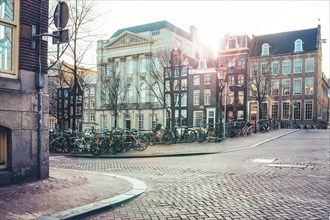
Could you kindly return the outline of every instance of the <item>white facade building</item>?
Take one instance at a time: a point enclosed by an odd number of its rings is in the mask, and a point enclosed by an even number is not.
[[[153,58],[154,54],[160,51],[165,51],[169,53],[172,49],[177,48],[181,50],[186,57],[194,57],[197,52],[202,57],[206,57],[206,51],[197,38],[197,29],[193,26],[190,27],[190,34],[167,21],[161,21],[120,29],[116,32],[107,40],[99,40],[97,48],[97,61],[98,65],[97,74],[96,99],[96,121],[101,130],[110,129],[115,126],[115,121],[113,112],[107,104],[107,100],[102,90],[103,76],[109,74],[110,67],[115,66],[116,71],[120,74],[122,80],[131,82],[126,88],[127,95],[126,99],[125,106],[120,112],[117,117],[117,126],[123,128],[145,130],[151,130],[157,121],[164,124],[165,120],[163,105],[153,95],[149,86],[154,84],[152,78],[147,70],[147,65]],[[163,76],[164,67],[158,63],[156,67],[159,71],[161,76]]]

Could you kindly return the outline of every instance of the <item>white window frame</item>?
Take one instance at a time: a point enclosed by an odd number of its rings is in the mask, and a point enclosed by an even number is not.
[[[262,46],[262,51],[261,56],[264,56],[269,55],[269,47],[270,47],[268,43],[264,43]]]
[[[271,63],[271,74],[276,75],[280,74],[280,65],[279,61],[274,61],[272,62]]]
[[[290,74],[291,72],[291,60],[283,60],[282,63],[282,74]]]
[[[200,75],[194,75],[194,85],[200,85]]]
[[[288,101],[283,101],[281,107],[281,114],[282,120],[289,120],[290,118],[290,102]],[[288,117],[284,117],[284,104],[287,104],[288,107],[287,114]]]
[[[194,90],[193,93],[193,105],[196,105],[194,106],[199,105],[200,105],[200,90]]]
[[[314,72],[314,57],[310,58],[306,58],[305,61],[305,72]],[[309,64],[311,64],[311,66],[309,69]]]
[[[295,74],[300,73],[302,73],[302,59],[294,59],[293,63],[294,61],[294,72]]]
[[[200,125],[201,122],[202,124],[203,120],[203,115],[204,117],[203,113],[204,115],[203,111],[194,111],[193,114],[193,123],[194,127],[196,127]]]
[[[289,79],[282,79],[282,96],[289,96],[291,93],[291,88],[290,83],[291,85],[291,80]],[[288,94],[285,94],[285,89],[287,85],[288,89]],[[288,84],[283,83],[285,82],[288,82]]]
[[[313,95],[314,93],[314,77],[309,77],[305,78],[305,95]],[[311,89],[312,87],[312,92],[311,93],[307,93],[308,89],[307,87],[308,85],[312,85]],[[309,80],[313,81],[310,83],[308,83],[308,79]]]
[[[275,79],[271,81],[271,96],[279,96],[280,94],[280,88],[279,84],[280,85],[279,83],[279,79]],[[276,95],[273,91],[273,87],[275,87],[275,85],[277,89],[277,93]]]
[[[205,89],[204,92],[204,105],[210,105],[211,103],[211,89]]]
[[[279,102],[277,101],[273,101],[271,102],[270,111],[271,111],[270,114],[272,118],[277,119],[279,118]],[[274,109],[275,110],[273,106],[277,106],[276,112],[277,110],[277,116],[275,113]],[[276,115],[276,116],[275,118],[274,115]]]
[[[301,39],[297,39],[295,42],[294,51],[294,53],[299,52],[303,52],[303,41]]]
[[[204,85],[208,85],[211,84],[211,74],[205,74],[204,77]]]
[[[302,93],[302,78],[293,78],[293,95],[301,95]]]
[[[304,103],[304,120],[313,120],[314,108],[314,101],[312,100],[305,100]],[[307,118],[306,115],[307,117],[307,109],[308,111],[307,107],[307,104],[311,104],[311,118]]]

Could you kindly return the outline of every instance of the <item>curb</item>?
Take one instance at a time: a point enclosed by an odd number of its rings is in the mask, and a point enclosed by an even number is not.
[[[114,197],[85,205],[75,208],[70,209],[50,215],[51,216],[44,216],[37,219],[40,220],[57,220],[61,219],[65,220],[74,219],[79,219],[101,211],[106,209],[113,208],[122,204],[138,196],[146,191],[147,185],[142,181],[129,177],[114,174],[104,173],[89,171],[85,171],[75,170],[75,172],[87,173],[92,174],[109,176],[122,179],[132,183],[133,187],[130,191]],[[68,170],[66,169],[54,168],[60,170]]]

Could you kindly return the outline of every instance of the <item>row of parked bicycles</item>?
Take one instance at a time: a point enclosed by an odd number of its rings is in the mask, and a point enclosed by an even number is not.
[[[214,124],[208,123],[202,123],[197,127],[175,127],[172,129],[164,127],[160,122],[152,131],[139,130],[139,131],[134,129],[130,130],[118,128],[114,128],[110,131],[106,131],[104,132],[87,130],[83,132],[73,132],[72,130],[60,131],[55,131],[50,133],[50,152],[62,153],[90,153],[94,155],[98,155],[108,153],[114,154],[132,150],[141,151],[145,150],[150,145],[164,144],[187,143],[197,142],[201,143],[205,141],[212,142],[219,142],[224,139],[224,135],[231,138],[235,137],[248,136],[257,131],[266,132],[273,129],[286,128],[293,128],[286,125],[288,123],[270,119],[260,120],[258,125],[258,129],[248,121],[239,121],[231,120],[226,125],[226,132],[223,132],[223,124],[219,123]]]

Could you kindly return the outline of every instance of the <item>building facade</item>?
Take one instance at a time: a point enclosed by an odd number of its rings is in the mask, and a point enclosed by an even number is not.
[[[36,47],[32,48],[31,44],[32,40],[32,35],[31,28],[34,24],[37,28],[37,33],[46,33],[48,30],[48,0],[35,2],[36,1],[1,1],[0,6],[0,185],[8,184],[45,178],[49,176],[48,133],[48,96],[42,91],[47,91],[47,87],[43,88],[43,79],[47,82],[47,76],[45,76],[47,68],[47,43],[38,38],[36,43]],[[46,77],[37,78],[39,74]]]
[[[149,130],[155,125],[157,121],[165,124],[166,118],[166,114],[164,108],[164,67],[169,66],[169,61],[170,51],[175,48],[180,49],[184,55],[194,57],[196,52],[202,56],[209,52],[202,45],[197,38],[197,29],[193,26],[190,27],[190,34],[167,21],[160,21],[147,24],[121,29],[112,35],[109,40],[98,40],[97,55],[98,68],[97,73],[96,106],[96,122],[104,129],[110,129],[115,125],[116,117],[118,122],[117,126],[130,129],[131,128]],[[125,100],[116,106],[122,107],[117,116],[109,106],[107,95],[103,88],[105,80],[115,72],[121,77],[121,81],[126,83],[125,90]]]
[[[249,53],[251,41],[250,37],[246,35],[238,35],[234,36],[226,35],[221,41],[217,59],[218,65],[226,69],[227,73],[226,80],[228,84],[229,88],[229,100],[226,104],[226,118],[238,120],[246,120],[247,118],[246,110],[247,92],[247,64]]]
[[[294,121],[298,124],[304,126],[312,126],[322,127],[326,125],[328,108],[327,106],[328,100],[327,92],[328,86],[324,79],[324,75],[322,71],[322,51],[321,26],[316,28],[287,32],[258,36],[253,36],[251,46],[248,63],[248,73],[251,79],[248,83],[249,92],[248,97],[248,118],[253,119],[260,120],[260,116],[255,113],[260,111],[263,118],[271,118]],[[261,82],[265,89],[265,96],[259,106],[251,88],[252,81],[261,75],[265,76],[268,75],[268,80]]]
[[[95,104],[96,94],[95,95],[96,87],[96,76],[89,75],[91,76],[87,76],[84,78],[83,105],[83,113],[82,130],[93,130],[97,128],[101,129],[102,130],[106,130],[105,124],[106,126],[107,122],[103,120],[99,126],[96,122],[95,116],[96,112],[95,110],[96,108]]]

